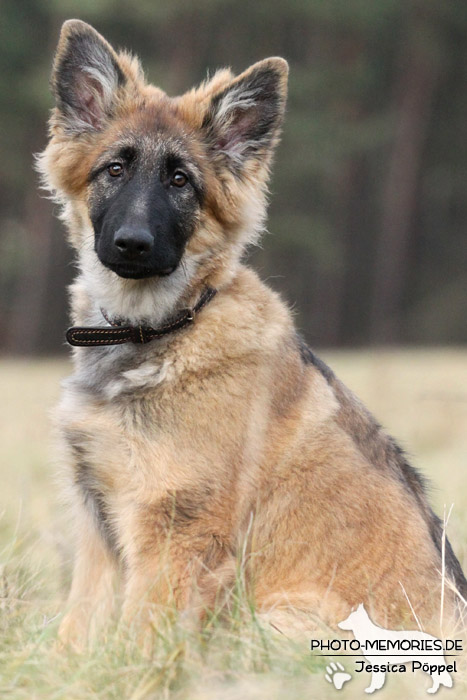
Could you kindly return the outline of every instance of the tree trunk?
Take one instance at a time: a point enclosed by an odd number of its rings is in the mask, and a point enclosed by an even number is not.
[[[438,75],[437,54],[426,20],[419,16],[414,19],[401,47],[400,75],[396,89],[395,106],[396,121],[394,138],[385,180],[383,187],[381,226],[376,252],[374,289],[370,332],[372,341],[376,343],[393,343],[400,340],[403,310],[404,295],[409,267],[409,247],[417,201],[417,192],[424,149]]]

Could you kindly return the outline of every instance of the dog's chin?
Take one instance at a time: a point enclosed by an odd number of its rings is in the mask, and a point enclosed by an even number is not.
[[[154,278],[169,277],[174,272],[176,268],[165,271],[155,271],[150,267],[145,266],[138,264],[120,263],[116,264],[112,263],[108,263],[101,261],[105,267],[113,272],[121,278],[135,280],[140,280]]]

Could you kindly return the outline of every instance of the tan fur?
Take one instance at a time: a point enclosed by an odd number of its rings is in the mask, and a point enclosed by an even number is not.
[[[116,58],[130,83],[117,94],[115,114],[104,130],[69,138],[56,109],[51,120],[51,140],[39,163],[47,183],[63,204],[72,243],[79,253],[89,232],[87,177],[91,168],[112,141],[132,132],[144,137],[155,119],[176,138],[182,135],[203,170],[207,196],[196,233],[188,243],[187,256],[210,255],[198,265],[176,308],[193,303],[207,283],[219,289],[216,298],[202,310],[192,327],[148,345],[97,394],[80,386],[79,373],[95,357],[93,348],[76,350],[77,375],[69,384],[57,413],[80,540],[68,610],[60,631],[64,640],[75,641],[87,633],[95,608],[112,609],[112,576],[122,568],[124,615],[131,621],[144,600],[163,609],[174,602],[178,609],[211,607],[233,585],[239,553],[246,551],[246,579],[258,610],[278,619],[288,610],[320,618],[333,625],[348,615],[353,606],[363,602],[376,622],[388,627],[414,621],[406,595],[420,620],[433,632],[439,618],[441,560],[430,535],[425,497],[411,491],[391,468],[386,455],[386,437],[378,430],[368,439],[368,414],[336,379],[328,380],[316,365],[302,360],[289,310],[239,259],[246,244],[256,239],[264,214],[266,188],[272,149],[246,166],[242,179],[207,160],[198,133],[211,98],[235,80],[229,71],[222,71],[200,87],[175,100],[144,83],[138,63],[121,54]],[[88,477],[105,503],[106,526],[116,549],[112,555],[74,483]],[[86,325],[94,312],[89,292],[80,277],[72,289],[73,321]],[[285,96],[286,67],[281,59],[269,59],[282,74],[282,90]],[[122,295],[147,281],[121,280]],[[454,610],[454,596],[446,591],[446,616]],[[66,27],[57,52],[63,51],[72,23]]]

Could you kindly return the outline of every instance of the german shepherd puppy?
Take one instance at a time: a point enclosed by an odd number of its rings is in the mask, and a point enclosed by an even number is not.
[[[53,67],[52,86],[56,101],[50,123],[50,142],[39,158],[39,170],[61,206],[80,270],[71,290],[73,323],[67,337],[74,349],[75,373],[65,384],[58,419],[70,492],[76,517],[77,550],[68,610],[60,629],[62,638],[74,643],[86,638],[92,621],[112,610],[114,574],[120,572],[125,620],[140,616],[142,626],[157,625],[158,612],[171,608],[202,613],[217,604],[234,584],[239,554],[243,551],[247,587],[258,610],[268,614],[294,611],[335,624],[362,602],[381,626],[413,625],[412,610],[431,631],[436,631],[442,597],[447,618],[467,593],[467,582],[447,540],[444,563],[442,525],[430,508],[421,479],[392,438],[387,435],[358,400],[306,346],[298,336],[287,306],[240,261],[247,246],[256,242],[263,227],[269,171],[284,112],[288,66],[282,58],[263,59],[237,77],[223,69],[199,87],[173,99],[145,81],[138,61],[126,53],[118,53],[89,25],[75,19],[64,23]]]

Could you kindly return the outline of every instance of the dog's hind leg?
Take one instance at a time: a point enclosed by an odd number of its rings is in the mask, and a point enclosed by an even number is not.
[[[385,680],[386,675],[385,672],[377,672],[373,671],[372,673],[371,682],[369,687],[365,689],[365,692],[370,694],[383,687]]]

